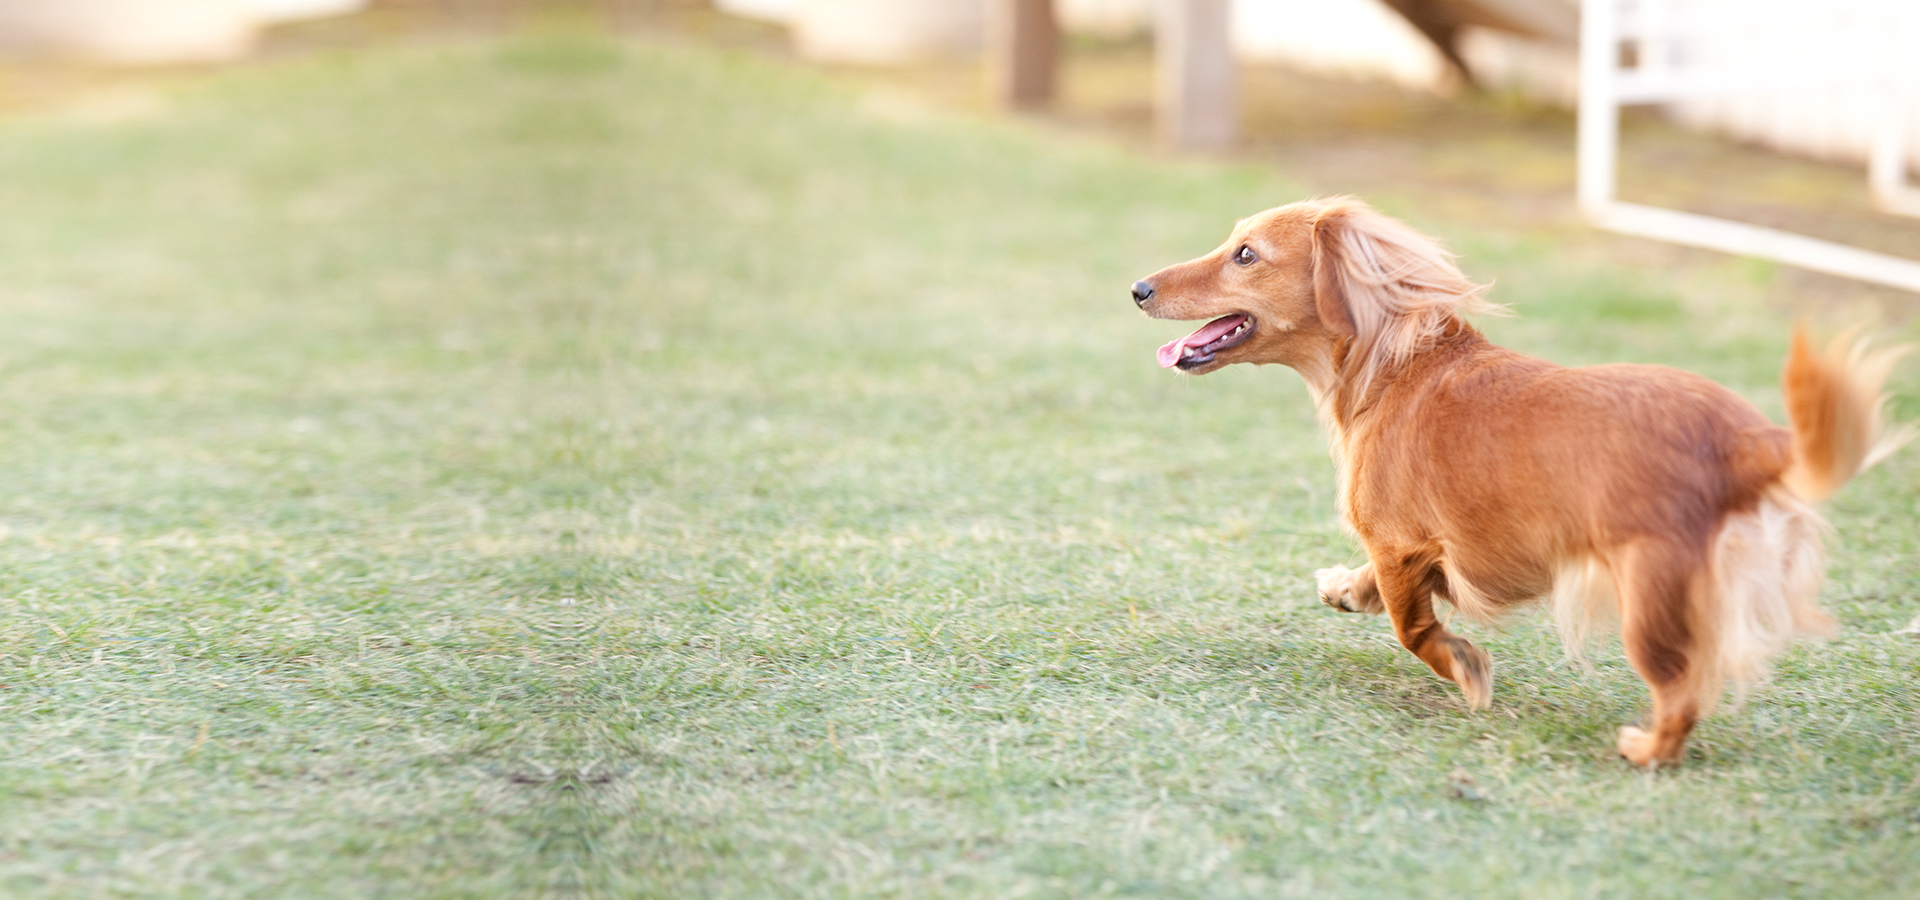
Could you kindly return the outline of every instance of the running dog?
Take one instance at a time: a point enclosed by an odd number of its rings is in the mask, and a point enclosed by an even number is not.
[[[1135,282],[1132,298],[1151,318],[1210,321],[1158,350],[1159,364],[1198,375],[1235,363],[1284,364],[1302,375],[1331,441],[1343,519],[1363,544],[1369,561],[1355,571],[1338,566],[1317,572],[1321,600],[1342,612],[1389,613],[1398,641],[1481,709],[1491,704],[1491,658],[1435,618],[1433,597],[1475,620],[1490,621],[1517,605],[1549,597],[1563,642],[1576,659],[1591,629],[1617,620],[1627,660],[1652,690],[1649,728],[1622,727],[1617,751],[1640,767],[1677,763],[1696,720],[1712,711],[1729,679],[1742,687],[1765,676],[1768,660],[1798,635],[1830,633],[1833,621],[1815,605],[1823,577],[1823,521],[1813,505],[1903,443],[1909,432],[1884,433],[1882,385],[1902,348],[1872,352],[1843,339],[1818,352],[1798,329],[1781,377],[1791,428],[1775,426],[1747,400],[1701,376],[1655,365],[1565,368],[1490,344],[1464,316],[1498,312],[1439,245],[1354,198],[1341,197],[1290,204],[1249,217],[1213,252]]]

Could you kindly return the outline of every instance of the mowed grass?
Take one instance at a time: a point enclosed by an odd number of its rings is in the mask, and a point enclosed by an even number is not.
[[[571,535],[584,491],[576,459],[587,425],[579,344],[594,269],[582,264],[593,240],[615,231],[593,224],[594,107],[623,85],[574,73],[609,68],[615,50],[536,38],[496,46],[341,56],[226,74],[184,89],[115,95],[116,120],[41,111],[0,125],[0,571],[0,894],[7,896],[507,896],[568,881],[574,665],[584,651],[573,611],[586,570]]]
[[[1142,320],[1124,293],[1131,279],[1213,247],[1236,217],[1300,196],[1284,175],[1242,165],[1157,160],[1035,128],[958,118],[885,91],[682,42],[620,41],[576,27],[457,47],[358,51],[245,70],[163,95],[139,118],[105,122],[40,117],[0,125],[0,424],[0,591],[0,891],[17,896],[1906,896],[1920,865],[1920,639],[1896,633],[1920,611],[1913,566],[1920,467],[1911,453],[1864,477],[1832,505],[1835,639],[1793,650],[1768,688],[1702,726],[1680,771],[1637,773],[1612,756],[1613,730],[1643,714],[1644,690],[1609,645],[1582,674],[1536,616],[1474,635],[1496,656],[1495,707],[1476,713],[1395,644],[1384,620],[1333,614],[1312,596],[1311,570],[1358,556],[1336,523],[1331,467],[1299,379],[1277,368],[1184,378],[1155,369],[1151,351],[1182,327]],[[1708,372],[1773,410],[1788,318],[1751,304],[1752,267],[1697,267],[1683,284],[1527,235],[1452,231],[1410,206],[1390,210],[1443,235],[1522,317],[1488,324],[1502,341],[1565,361],[1656,360]]]

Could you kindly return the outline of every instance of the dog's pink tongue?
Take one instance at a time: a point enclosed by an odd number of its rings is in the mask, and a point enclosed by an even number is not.
[[[1242,321],[1245,316],[1234,314],[1216,319],[1208,323],[1186,337],[1172,341],[1160,347],[1157,353],[1157,360],[1161,368],[1172,368],[1179,362],[1186,347],[1201,347],[1228,333]]]
[[[1185,338],[1174,340],[1160,347],[1157,353],[1157,360],[1160,368],[1170,368],[1176,365],[1181,356],[1182,349],[1185,345]]]

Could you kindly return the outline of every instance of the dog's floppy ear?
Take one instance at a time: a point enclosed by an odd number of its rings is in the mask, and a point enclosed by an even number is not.
[[[1346,266],[1346,250],[1341,246],[1342,210],[1329,208],[1314,218],[1311,227],[1311,260],[1315,301],[1318,315],[1324,327],[1337,336],[1350,339],[1356,336],[1356,328],[1346,295],[1346,280],[1340,275]]]
[[[1485,287],[1466,279],[1441,245],[1351,197],[1338,197],[1323,201],[1312,225],[1312,267],[1317,309],[1322,321],[1332,332],[1352,339],[1344,367],[1349,380],[1362,386],[1385,367],[1401,362],[1426,347],[1466,313],[1499,313],[1501,308],[1482,299]]]
[[[1344,209],[1324,209],[1313,220],[1313,303],[1321,318],[1321,325],[1340,338],[1354,338],[1354,312],[1346,301],[1346,278],[1341,278],[1346,265],[1346,249],[1342,248],[1340,238]]]

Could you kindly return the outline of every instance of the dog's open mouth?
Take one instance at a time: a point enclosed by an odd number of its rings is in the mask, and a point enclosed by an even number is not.
[[[1245,314],[1231,314],[1213,320],[1186,337],[1168,343],[1159,348],[1157,356],[1160,367],[1187,369],[1207,364],[1221,351],[1245,341],[1254,331],[1254,318]]]

